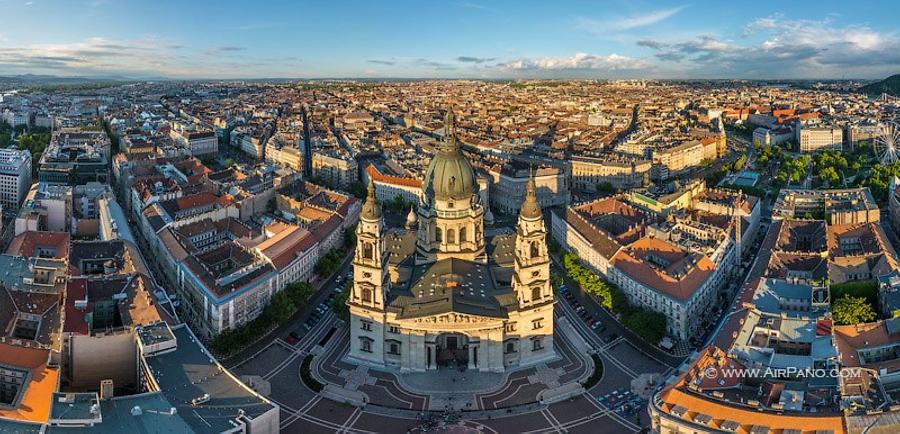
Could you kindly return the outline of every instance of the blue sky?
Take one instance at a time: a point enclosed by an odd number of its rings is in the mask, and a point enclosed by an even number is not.
[[[587,78],[876,78],[900,72],[900,1],[689,1],[388,1],[232,1],[0,0],[0,74],[119,75],[135,77],[214,78],[293,77]]]

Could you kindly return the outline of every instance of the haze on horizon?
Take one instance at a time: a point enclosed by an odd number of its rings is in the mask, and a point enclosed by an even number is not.
[[[711,78],[792,79],[882,78],[900,71],[900,38],[896,26],[900,3],[889,1],[748,2],[723,4],[715,1],[573,1],[553,2],[519,1],[374,2],[366,1],[310,2],[270,1],[257,4],[230,0],[183,2],[169,0],[149,2],[102,0],[0,0],[6,19],[0,30],[0,75],[43,74],[62,76],[98,76],[194,78],[252,78],[256,77],[323,78],[346,77],[367,78]]]

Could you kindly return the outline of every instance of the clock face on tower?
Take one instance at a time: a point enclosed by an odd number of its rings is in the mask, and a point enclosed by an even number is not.
[[[369,278],[371,277],[371,273],[369,272],[364,272],[362,277]]]

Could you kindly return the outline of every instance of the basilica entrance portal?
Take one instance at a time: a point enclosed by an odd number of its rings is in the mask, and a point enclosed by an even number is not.
[[[457,368],[463,371],[468,366],[469,360],[469,342],[467,336],[459,333],[446,333],[438,336],[436,340],[436,350],[437,356],[436,361],[439,367]]]

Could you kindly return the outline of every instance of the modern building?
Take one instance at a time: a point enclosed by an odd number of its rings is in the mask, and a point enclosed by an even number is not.
[[[773,207],[772,214],[774,218],[790,219],[795,218],[822,218],[835,225],[874,222],[880,221],[880,211],[876,202],[867,186],[862,188],[823,190],[806,190],[782,189]]]
[[[77,131],[63,130],[54,132],[49,145],[40,158],[38,173],[39,181],[50,184],[75,186],[90,182],[109,183],[109,175],[110,141],[104,132]]]
[[[31,186],[32,164],[31,153],[27,150],[5,149],[0,149],[0,204],[5,209],[13,211],[18,210],[19,206],[25,198]]]
[[[404,230],[386,230],[372,183],[360,216],[354,261],[354,285],[349,297],[351,341],[348,359],[379,368],[389,367],[405,372],[433,371],[443,366],[460,366],[484,372],[503,372],[509,368],[532,365],[557,358],[553,344],[554,297],[550,282],[550,263],[542,214],[533,182],[529,182],[515,232],[486,237],[484,230],[485,205],[482,201],[472,166],[462,154],[457,141],[453,113],[448,113],[445,122],[445,140],[430,164],[424,179],[424,198]]]

